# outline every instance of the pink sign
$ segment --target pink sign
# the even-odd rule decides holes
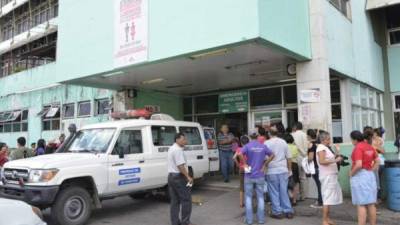
[[[114,25],[115,29],[114,64],[114,68],[122,67],[147,61],[148,57],[148,0],[117,0],[115,3],[115,20]]]

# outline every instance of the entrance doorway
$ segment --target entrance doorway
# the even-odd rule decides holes
[[[235,113],[231,114],[223,114],[213,115],[201,116],[197,116],[197,122],[201,124],[202,126],[211,127],[215,128],[218,133],[220,128],[224,123],[228,125],[230,130],[236,137],[240,137],[242,135],[247,134],[247,126],[248,122],[247,117],[247,113]]]

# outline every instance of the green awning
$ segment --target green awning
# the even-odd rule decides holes
[[[381,8],[392,6],[398,4],[400,4],[400,0],[367,0],[366,10],[372,10],[376,9]]]

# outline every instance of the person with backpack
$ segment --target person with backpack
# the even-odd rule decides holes
[[[34,152],[33,150],[26,147],[25,148],[26,143],[26,139],[23,137],[19,137],[17,140],[17,149],[12,151],[11,151],[9,159],[11,160],[15,160],[27,158],[35,156]]]

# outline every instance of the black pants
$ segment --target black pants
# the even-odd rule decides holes
[[[172,225],[186,225],[190,224],[190,219],[192,208],[191,189],[188,187],[186,187],[187,182],[184,176],[180,174],[174,174],[170,173],[168,177],[168,184],[170,196],[170,217]],[[178,217],[181,211],[181,219]]]
[[[319,179],[319,172],[317,168],[316,171],[314,172],[317,172],[313,175],[313,179],[315,180],[317,186],[318,194],[318,204],[321,205],[323,204],[322,196],[321,191],[321,183]]]

